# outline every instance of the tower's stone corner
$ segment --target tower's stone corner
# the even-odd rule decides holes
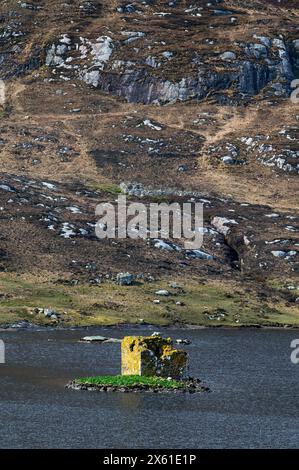
[[[171,338],[162,338],[162,336],[151,336],[147,337],[139,336],[126,336],[122,341],[121,347],[122,361],[122,375],[136,375],[153,376],[170,377],[180,379],[186,377],[188,373],[188,355],[185,351],[174,348]]]

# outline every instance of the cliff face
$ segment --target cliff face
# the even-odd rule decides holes
[[[221,103],[241,104],[246,96],[256,95],[262,91],[268,96],[287,96],[290,91],[290,82],[295,76],[298,57],[296,45],[296,9],[284,8],[280,1],[276,7],[270,2],[257,2],[250,8],[246,2],[198,1],[191,5],[185,0],[171,2],[155,1],[144,1],[126,5],[122,2],[74,2],[70,4],[57,2],[20,3],[15,10],[8,10],[2,17],[2,56],[2,76],[7,78],[27,73],[44,65],[51,68],[52,78],[64,80],[80,80],[105,92],[119,96],[131,102],[147,104],[154,103],[164,104],[194,99],[199,101],[215,91]],[[40,21],[45,22],[47,31],[42,36],[36,26]],[[71,20],[62,22],[63,15]]]
[[[237,41],[227,44],[228,51],[221,52],[222,47],[204,54],[202,58],[197,50],[188,53],[190,61],[185,70],[178,70],[179,64],[185,60],[184,44],[176,45],[176,51],[169,50],[165,47],[152,55],[156,40],[149,32],[149,39],[146,33],[122,31],[125,36],[134,41],[134,47],[137,56],[134,61],[113,59],[119,56],[126,57],[132,54],[131,48],[128,51],[128,39],[115,41],[110,37],[98,37],[95,43],[87,42],[84,38],[74,44],[70,37],[63,37],[60,41],[68,41],[68,47],[63,47],[59,41],[48,49],[46,63],[50,67],[59,67],[58,73],[69,78],[75,77],[101,90],[124,98],[130,102],[148,104],[164,104],[193,99],[201,100],[211,93],[218,92],[218,99],[223,102],[243,102],[245,96],[255,95],[266,88],[267,96],[288,96],[290,91],[290,83],[294,77],[294,56],[291,51],[291,46],[282,39],[254,35],[255,43]],[[190,28],[192,36],[196,35],[199,25],[193,22]],[[218,44],[216,40],[207,40],[210,45]],[[233,92],[233,99],[228,97],[228,91]],[[186,46],[188,43],[188,35],[186,34]],[[75,56],[79,50],[81,55]]]

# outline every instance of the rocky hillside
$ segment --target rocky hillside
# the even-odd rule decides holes
[[[6,99],[2,107],[0,129],[1,175],[0,182],[0,322],[23,319],[38,323],[45,321],[37,308],[50,306],[61,312],[60,321],[82,323],[157,321],[164,323],[227,324],[293,324],[299,322],[298,248],[299,244],[298,183],[299,162],[298,135],[299,107],[291,97],[293,80],[299,77],[299,7],[296,1],[237,1],[136,0],[131,3],[119,0],[85,1],[44,0],[27,2],[8,0],[0,4],[0,77],[5,82]],[[200,251],[182,249],[182,240],[97,240],[94,231],[96,205],[101,202],[113,202],[121,191],[143,202],[200,200],[204,205],[204,244]],[[114,284],[118,273],[128,271],[136,276],[136,285],[125,288]],[[174,290],[161,300],[155,298],[155,291],[175,281],[184,291]]]

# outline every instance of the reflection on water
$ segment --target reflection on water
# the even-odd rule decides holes
[[[128,394],[126,393],[122,393],[120,399],[120,405],[125,409],[128,411],[132,410],[133,411],[140,407],[142,398],[140,394],[138,393],[132,393]]]
[[[229,330],[221,329],[183,331],[170,329],[163,331],[169,336],[191,338],[192,344],[186,347],[190,355],[191,375],[200,377],[213,392],[192,395],[176,394],[159,395],[148,393],[101,393],[65,390],[64,385],[75,377],[99,374],[119,374],[120,354],[120,343],[98,344],[86,344],[77,342],[87,331],[29,331],[1,332],[1,337],[6,343],[6,365],[0,365],[0,447],[28,448],[69,447],[109,448],[142,447],[194,448],[263,447],[297,447],[299,435],[299,408],[298,404],[299,366],[290,362],[290,343],[297,333],[289,330]],[[145,331],[133,329],[90,329],[87,334],[98,334],[121,337],[127,334],[146,334],[154,330],[147,327]]]

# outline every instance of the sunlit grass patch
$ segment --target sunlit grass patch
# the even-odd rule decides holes
[[[146,386],[156,388],[165,388],[169,389],[176,388],[185,388],[185,384],[184,381],[181,381],[170,379],[153,376],[144,376],[130,375],[126,376],[118,375],[113,376],[99,376],[84,378],[75,379],[75,383],[80,384],[86,384],[103,386],[112,387],[120,387],[133,388],[137,386]]]
[[[299,305],[283,298],[287,289],[273,289],[273,297],[259,298],[253,287],[249,289],[232,280],[217,280],[199,281],[193,278],[181,278],[161,279],[151,283],[143,282],[130,286],[121,286],[110,280],[95,286],[83,281],[76,285],[69,283],[67,276],[55,276],[45,273],[34,275],[17,275],[13,273],[0,273],[0,324],[6,324],[20,320],[26,320],[32,323],[44,325],[54,323],[42,313],[38,313],[38,309],[50,308],[58,312],[60,326],[80,326],[128,324],[141,324],[145,323],[163,326],[173,325],[224,326],[230,327],[258,325],[270,326],[299,324]],[[169,295],[165,297],[156,294],[160,289],[169,290]],[[171,287],[175,283],[180,287]]]
[[[119,186],[119,185],[111,183],[104,183],[90,182],[86,184],[87,188],[93,191],[97,191],[106,193],[111,194],[121,194],[121,189]]]

